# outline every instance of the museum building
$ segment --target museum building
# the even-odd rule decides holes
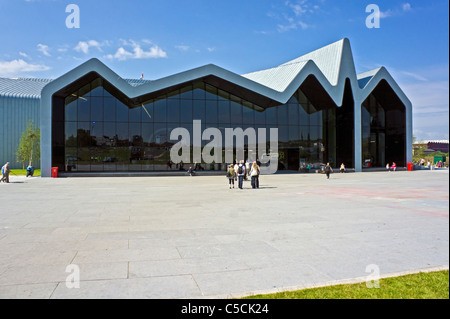
[[[211,163],[195,163],[200,168],[206,170],[225,170],[225,130],[229,128],[256,129],[265,128],[267,133],[267,155],[271,153],[268,134],[271,128],[278,128],[278,170],[300,171],[309,164],[318,165],[329,162],[336,168],[342,163],[358,172],[365,167],[383,167],[388,163],[396,162],[399,167],[412,161],[412,104],[384,67],[358,74],[356,72],[349,40],[344,39],[273,68],[241,75],[211,64],[152,81],[123,79],[97,59],[92,59],[54,80],[44,83],[40,96],[41,160],[42,177],[50,177],[53,167],[66,174],[106,172],[156,172],[184,169],[194,164],[194,159],[187,163],[172,163],[169,150],[179,141],[170,139],[172,130],[182,127],[195,136],[193,122],[201,121],[201,129],[216,128],[223,133],[221,160]],[[244,160],[248,155],[248,146],[246,142]],[[207,145],[209,140],[201,140],[201,146]]]

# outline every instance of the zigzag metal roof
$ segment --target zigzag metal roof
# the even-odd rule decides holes
[[[23,78],[0,78],[0,96],[6,97],[27,98],[36,99],[40,99],[42,90],[45,86],[55,80],[52,79],[24,78]],[[147,80],[129,79],[124,80],[130,85],[135,87],[144,84],[151,82]]]
[[[352,53],[348,39],[343,39],[334,43],[273,68],[246,74],[240,75],[211,64],[152,81],[130,82],[121,78],[97,59],[92,59],[88,61],[54,81],[48,84],[43,91],[54,92],[91,72],[96,72],[131,99],[150,94],[195,80],[209,77],[213,77],[232,85],[238,94],[244,92],[249,92],[255,96],[260,96],[282,104],[286,103],[309,75],[314,75],[336,104],[341,106],[344,90],[345,80],[349,78],[355,100],[364,100],[381,80],[386,80],[406,106],[412,104],[384,67],[380,68],[357,75],[355,69]]]
[[[0,96],[11,97],[40,99],[42,89],[49,83],[53,80],[46,79],[24,78],[0,78]]]

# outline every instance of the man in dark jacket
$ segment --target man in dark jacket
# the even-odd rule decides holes
[[[330,173],[334,172],[333,171],[332,166],[331,168],[330,163],[327,163],[327,164],[324,170],[325,170],[325,171],[327,178],[328,180],[330,176]]]

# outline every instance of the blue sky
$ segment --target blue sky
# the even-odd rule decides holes
[[[92,57],[97,57],[123,78],[139,78],[143,72],[145,79],[155,79],[211,63],[240,74],[273,67],[343,38],[349,38],[353,51],[357,72],[362,72],[384,65],[414,104],[414,135],[421,140],[449,139],[449,0],[418,1],[408,0],[361,1],[357,0],[291,0],[279,1],[257,0],[229,0],[225,1],[203,0],[135,0],[131,1],[107,0],[88,1],[82,0],[0,0],[0,77],[27,77],[56,78]],[[381,10],[380,28],[366,28],[366,6],[375,3]],[[80,28],[66,28],[66,18],[70,15],[65,11],[68,4],[76,4],[80,10]]]

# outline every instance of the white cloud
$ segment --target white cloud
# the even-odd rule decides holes
[[[141,45],[132,40],[128,41],[124,40],[120,40],[124,46],[132,46],[132,51],[129,51],[122,46],[118,49],[114,55],[109,54],[104,57],[111,60],[116,60],[123,61],[129,59],[136,59],[159,58],[166,58],[168,54],[158,46],[153,44],[147,51],[141,48]],[[151,42],[147,40],[146,43],[151,45]]]
[[[43,44],[38,44],[37,46],[37,50],[44,54],[46,56],[51,56],[50,52],[49,54],[49,50],[50,50],[48,46]]]
[[[185,45],[178,45],[176,46],[175,47],[175,48],[181,51],[188,51],[190,47]]]
[[[75,51],[80,52],[84,52],[82,53],[87,54],[89,53],[89,49],[93,47],[99,49],[97,50],[101,51],[102,44],[94,40],[91,40],[87,41],[80,41],[74,49]]]
[[[21,59],[15,59],[17,60],[7,61],[0,61],[0,75],[2,76],[13,75],[17,75],[23,72],[34,72],[45,71],[50,69],[50,67],[44,65],[34,64],[30,64]]]
[[[403,11],[411,11],[412,9],[411,4],[409,3],[404,3],[402,6]]]
[[[288,31],[300,29],[304,30],[309,28],[313,26],[304,21],[317,12],[320,8],[319,4],[315,4],[316,0],[315,1],[309,0],[300,0],[292,1],[288,0],[284,2],[283,6],[276,8],[276,12],[270,12],[267,14],[270,18],[275,19],[280,21],[277,25],[277,31],[280,33],[288,32]]]
[[[25,53],[23,52],[19,52],[19,55],[23,56],[21,57],[29,58],[29,56]]]

